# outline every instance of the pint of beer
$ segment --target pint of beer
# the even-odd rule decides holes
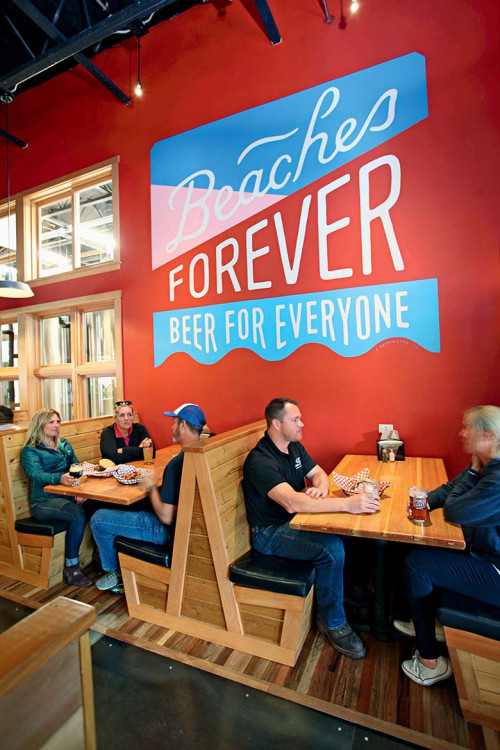
[[[427,502],[428,489],[421,487],[415,486],[409,488],[408,517],[415,523],[420,524],[424,524],[427,519],[427,511],[428,507]]]

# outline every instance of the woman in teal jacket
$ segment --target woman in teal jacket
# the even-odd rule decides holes
[[[74,485],[77,481],[70,476],[69,469],[72,463],[78,462],[75,452],[67,440],[59,437],[61,421],[59,413],[53,409],[45,408],[37,412],[31,420],[26,439],[21,455],[21,462],[30,484],[30,503],[33,516],[40,520],[61,520],[67,522],[65,549],[65,565],[63,573],[64,583],[80,587],[90,586],[92,582],[81,570],[79,564],[79,550],[83,537],[87,520],[83,505],[85,498],[70,498],[44,492],[44,486],[52,484]]]

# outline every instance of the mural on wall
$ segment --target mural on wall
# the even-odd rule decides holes
[[[347,358],[362,355],[378,344],[394,337],[412,341],[431,352],[439,352],[439,319],[437,279],[427,279],[358,286],[343,286],[354,273],[351,267],[334,268],[328,253],[328,239],[351,222],[348,215],[331,220],[331,203],[352,177],[348,173],[329,179],[333,171],[390,140],[428,116],[425,59],[413,53],[211,123],[156,143],[151,150],[152,256],[154,270],[169,262],[167,308],[153,314],[155,367],[176,352],[185,352],[199,362],[212,365],[232,349],[249,348],[265,360],[281,360],[306,343],[318,343]],[[372,272],[372,222],[381,223],[394,271],[402,274],[406,267],[390,214],[401,192],[401,167],[396,154],[386,154],[364,164],[358,171],[362,274],[368,278]],[[314,242],[317,255],[317,291],[283,295],[271,294],[278,277],[291,287],[300,288],[306,265],[302,252]],[[372,185],[379,169],[389,174],[385,197],[374,200]],[[291,221],[285,205],[297,192],[301,198],[294,206],[295,218],[293,232],[286,224]],[[264,230],[274,232],[274,248],[263,243]],[[193,308],[177,302],[182,289],[193,302]],[[271,267],[263,265],[274,252]]]

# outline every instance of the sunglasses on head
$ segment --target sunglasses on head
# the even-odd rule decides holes
[[[123,400],[115,402],[115,407],[128,406],[132,406],[132,402],[129,400]]]

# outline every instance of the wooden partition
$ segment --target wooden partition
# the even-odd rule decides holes
[[[487,743],[487,747],[500,747],[500,642],[474,633],[445,626],[446,643],[448,647],[463,716],[469,721],[486,727],[485,739],[490,739],[493,744]]]
[[[13,412],[13,424],[17,427],[23,427],[29,425],[29,420],[28,411],[25,409],[18,409]]]
[[[288,665],[295,663],[310,626],[312,612],[313,588],[306,598],[239,586],[229,580],[229,565],[250,549],[250,533],[241,485],[243,464],[248,453],[264,433],[265,421],[259,421],[186,447],[171,569],[139,560],[120,552],[119,557],[130,616]]]
[[[29,500],[29,483],[25,475],[20,462],[21,451],[26,439],[27,427],[0,432],[0,573],[15,579],[36,585],[42,588],[48,588],[61,580],[64,563],[65,531],[52,537],[29,533],[20,533],[15,530],[15,520],[26,518],[31,514]],[[80,461],[96,462],[100,457],[100,436],[103,428],[111,424],[112,416],[65,422],[61,427],[61,435],[68,439],[75,451]],[[92,551],[90,528],[87,528],[80,556],[83,567],[90,562]]]
[[[95,609],[90,605],[60,597],[35,612],[0,635],[0,651],[2,655],[0,666],[0,719],[2,746],[10,750],[32,748],[75,750],[95,750],[96,744],[90,643],[88,630],[96,618]]]

